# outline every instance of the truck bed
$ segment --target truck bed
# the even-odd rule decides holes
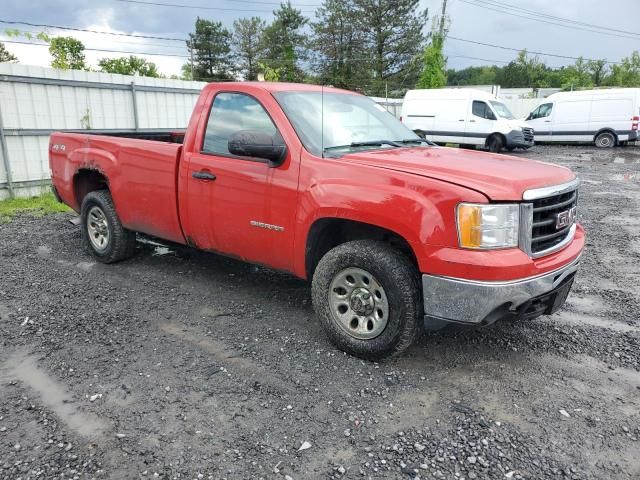
[[[182,146],[173,130],[159,134],[151,141],[146,133],[119,132],[101,133],[95,132],[75,133],[64,132],[51,134],[50,151],[53,183],[64,201],[79,212],[81,206],[76,200],[76,171],[81,176],[83,171],[97,170],[109,180],[109,188],[115,201],[116,210],[125,228],[185,244],[178,216],[177,175]],[[136,208],[119,208],[119,205],[136,205]]]

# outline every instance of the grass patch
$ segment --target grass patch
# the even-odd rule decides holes
[[[52,193],[48,193],[37,197],[27,198],[17,198],[0,201],[0,224],[5,224],[10,222],[12,218],[19,214],[26,213],[39,217],[49,214],[55,213],[68,212],[72,210],[65,205],[58,202]]]

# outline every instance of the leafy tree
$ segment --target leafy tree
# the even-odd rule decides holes
[[[492,85],[496,84],[497,71],[501,67],[493,66],[472,67],[474,66],[459,70],[455,70],[451,69],[447,71],[447,84],[451,86],[487,85]]]
[[[193,72],[194,80],[211,81],[232,80],[234,75],[234,68],[231,58],[231,43],[232,35],[230,31],[223,26],[221,22],[216,22],[202,19],[198,17],[195,24],[195,33],[190,33],[187,42],[187,47],[193,58],[194,67]]]
[[[0,42],[0,63],[9,62],[17,62],[18,58],[7,50],[4,44],[5,43]]]
[[[588,88],[593,87],[594,82],[590,72],[588,62],[587,64],[582,57],[578,59],[574,65],[562,69],[562,88],[566,90],[570,90],[582,88]]]
[[[423,61],[424,63],[421,75],[416,86],[418,88],[439,88],[444,87],[447,83],[446,60],[443,54],[443,38],[438,34],[433,34],[431,43],[425,49],[423,55]]]
[[[50,41],[49,51],[53,58],[51,65],[54,68],[69,70],[87,70],[84,52],[85,47],[82,42],[72,37],[53,37]]]
[[[311,42],[314,55],[313,63],[315,71],[319,73],[318,82],[344,88],[353,88],[368,82],[370,74],[370,70],[365,62],[364,40],[365,36],[358,19],[354,0],[325,0],[322,6],[316,10],[316,21],[312,23],[313,36]]]
[[[607,83],[613,86],[624,87],[640,87],[640,52],[634,51],[630,56],[623,59],[621,64],[612,65],[612,71]]]
[[[354,0],[359,27],[364,34],[365,56],[370,59],[369,66],[373,75],[368,93],[375,95],[384,95],[388,84],[388,91],[398,96],[409,85],[415,85],[420,71],[420,55],[423,49],[425,40],[423,32],[428,16],[428,11],[418,11],[420,0]]]
[[[264,64],[274,71],[279,71],[279,81],[300,82],[305,78],[304,72],[299,64],[306,56],[307,37],[302,31],[308,20],[302,15],[301,11],[292,7],[290,3],[282,3],[279,9],[273,12],[275,17],[272,23],[266,27],[263,34]]]
[[[187,81],[192,81],[193,79],[192,71],[192,67],[191,63],[186,63],[182,65],[181,70],[181,74],[180,79]]]
[[[538,88],[550,86],[546,80],[546,75],[549,70],[543,62],[536,56],[530,57],[526,50],[522,50],[518,55],[516,59],[498,71],[496,78],[496,82],[503,87],[531,87]]]
[[[155,64],[147,61],[143,58],[132,55],[128,57],[112,58],[103,58],[99,60],[98,64],[103,72],[127,75],[135,75],[149,77],[160,77],[160,75]]]
[[[593,83],[596,87],[602,85],[605,81],[607,76],[608,70],[608,65],[606,60],[589,60],[587,63],[587,69],[591,75]]]
[[[234,21],[233,42],[234,43],[233,50],[240,70],[245,80],[256,80],[258,71],[258,61],[263,57],[264,51],[264,45],[262,39],[263,32],[266,27],[266,22],[258,17],[252,17],[250,18],[244,18]]]

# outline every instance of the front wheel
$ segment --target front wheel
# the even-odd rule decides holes
[[[502,150],[504,146],[504,142],[503,137],[499,134],[493,134],[489,139],[487,143],[488,148],[490,152],[496,153],[500,153]]]
[[[602,132],[595,137],[595,143],[596,147],[601,148],[609,148],[614,147],[616,143],[616,139],[615,135],[611,132]]]
[[[117,214],[109,191],[105,190],[89,192],[83,200],[81,208],[81,221],[83,238],[89,250],[97,260],[103,263],[111,263],[123,260],[134,255],[136,240],[135,233],[123,227]]]
[[[312,296],[314,308],[327,335],[337,347],[354,356],[375,361],[401,353],[412,343],[419,333],[422,314],[419,274],[412,262],[400,251],[382,242],[364,240],[348,242],[333,249],[321,259],[314,273],[312,284]]]

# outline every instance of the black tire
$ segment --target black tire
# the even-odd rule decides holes
[[[498,134],[494,134],[487,140],[487,146],[490,152],[495,153],[500,153],[504,147],[504,141],[502,135]]]
[[[412,262],[400,251],[382,242],[367,240],[346,242],[334,248],[321,259],[314,273],[312,284],[312,297],[314,308],[328,337],[340,349],[354,356],[369,360],[376,361],[399,354],[411,345],[422,330],[423,311],[419,272]],[[382,286],[387,304],[387,319],[383,330],[373,338],[361,339],[349,334],[334,316],[330,299],[332,282],[347,270],[352,268],[361,269],[371,274],[376,282]]]
[[[136,237],[135,232],[128,230],[123,227],[117,214],[109,190],[99,190],[88,193],[83,200],[81,208],[81,228],[83,239],[89,251],[98,261],[108,264],[124,260],[133,256],[136,244]],[[107,233],[104,248],[98,248],[90,237],[90,212],[97,214],[101,211],[105,218],[104,227]]]
[[[599,133],[594,140],[595,146],[598,148],[611,148],[615,146],[617,142],[617,138],[616,138],[615,134],[609,131],[605,131]]]

